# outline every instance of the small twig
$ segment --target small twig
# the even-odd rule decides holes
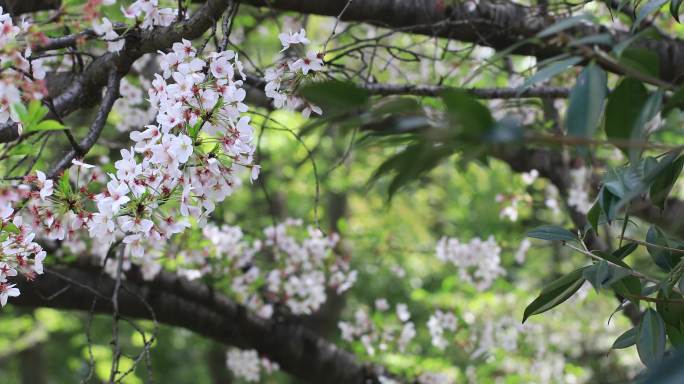
[[[72,160],[79,156],[83,156],[94,146],[100,135],[106,123],[108,116],[112,109],[114,102],[119,98],[119,87],[121,76],[113,69],[109,75],[108,83],[106,93],[101,105],[87,135],[78,145],[80,151],[73,149],[66,154],[47,174],[49,178],[54,178],[71,165]]]
[[[630,241],[645,247],[652,247],[661,249],[681,254],[684,254],[684,250],[680,249],[673,248],[656,244],[651,243],[623,236],[618,237],[622,240]]]
[[[611,265],[625,269],[627,269],[610,261],[602,258],[594,254],[587,250],[582,249],[574,246],[568,243],[565,243],[566,246],[591,258],[597,261],[605,261]],[[646,275],[640,272],[629,269],[631,275],[647,281],[652,282],[660,285],[661,281],[655,278]]]
[[[222,25],[223,38],[218,48],[219,52],[225,51],[229,43],[229,38],[232,28],[234,19],[238,11],[239,7],[239,2],[231,1],[231,2],[225,13]]]
[[[329,36],[326,40],[323,47],[322,52],[325,53],[328,44],[334,36],[336,33],[336,29],[338,25],[341,18],[353,1],[354,0],[348,0],[346,4],[337,16],[334,23],[331,34]]]

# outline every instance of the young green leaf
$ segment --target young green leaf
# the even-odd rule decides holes
[[[45,120],[37,124],[32,125],[26,132],[41,131],[48,131],[63,130],[66,128],[62,124],[55,120]]]

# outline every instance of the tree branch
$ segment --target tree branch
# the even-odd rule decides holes
[[[78,146],[73,148],[62,158],[58,162],[48,173],[48,177],[53,178],[69,167],[73,159],[84,156],[96,143],[106,123],[108,117],[116,100],[120,97],[119,88],[121,77],[116,71],[111,71],[108,77],[108,83],[105,96],[94,120],[85,138],[82,139]]]
[[[352,354],[338,348],[312,331],[288,320],[279,321],[261,319],[252,314],[245,308],[203,284],[188,281],[169,272],[162,272],[151,282],[144,282],[137,270],[127,274],[118,296],[119,312],[123,317],[151,319],[149,308],[153,309],[157,321],[168,325],[182,327],[221,343],[242,348],[252,348],[279,364],[282,369],[303,380],[316,383],[360,383],[377,382],[382,369],[358,362]],[[82,265],[56,266],[39,278],[31,282],[19,282],[21,295],[12,301],[13,305],[25,307],[49,307],[59,309],[89,311],[94,292],[101,298],[95,307],[95,313],[112,314],[112,303],[110,298],[117,282],[103,275],[98,284],[99,268]],[[48,297],[55,292],[62,293]]]

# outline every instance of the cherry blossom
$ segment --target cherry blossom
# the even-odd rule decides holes
[[[106,39],[107,43],[108,51],[113,52],[117,52],[123,49],[125,42],[125,40],[119,37],[119,35],[113,30],[113,26],[110,20],[106,18],[102,18],[101,22],[96,21],[98,20],[93,20],[92,24],[94,32],[99,35]]]

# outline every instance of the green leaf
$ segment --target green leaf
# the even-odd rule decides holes
[[[637,328],[631,328],[619,336],[612,345],[611,349],[622,349],[627,348],[635,344],[637,340],[638,330]]]
[[[681,301],[684,297],[680,294],[675,292],[671,292],[667,295],[661,290],[658,294],[658,298],[662,300],[656,303],[656,308],[665,323],[667,335],[673,345],[682,346],[684,342],[682,322],[684,319],[684,305]]]
[[[561,19],[561,20],[546,28],[537,34],[536,37],[542,38],[550,36],[565,30],[581,24],[585,24],[588,22],[593,24],[595,19],[589,15],[583,14],[584,15],[579,15]]]
[[[36,131],[48,131],[63,130],[66,128],[62,124],[55,120],[45,120],[35,125],[34,125],[30,128],[29,132]]]
[[[67,168],[62,174],[59,180],[58,185],[58,190],[65,196],[69,196],[72,192],[71,183],[69,177],[69,172]]]
[[[630,275],[631,271],[628,269],[612,265],[607,262],[602,260],[586,268],[583,273],[583,277],[592,284],[596,291],[598,291],[604,288],[609,287],[614,283]]]
[[[622,53],[619,59],[619,63],[626,66],[655,77],[659,77],[660,69],[659,58],[656,53],[650,50],[642,48],[627,48]]]
[[[618,204],[620,200],[619,197],[614,194],[609,190],[605,184],[604,185],[599,192],[598,201],[607,222],[610,223],[617,217],[618,211]]]
[[[638,10],[637,16],[633,24],[633,30],[637,28],[646,17],[660,9],[668,0],[651,0]]]
[[[29,119],[33,122],[37,122],[41,120],[46,116],[49,111],[47,107],[43,106],[41,102],[37,100],[32,100],[29,105],[28,112]]]
[[[592,206],[590,210],[588,211],[587,215],[587,219],[589,223],[595,232],[598,234],[598,227],[601,214],[601,209],[600,202],[597,200]]]
[[[552,225],[543,225],[529,231],[526,236],[528,237],[546,240],[569,241],[573,241],[578,240],[577,236],[564,228]]]
[[[631,267],[619,258],[614,256],[614,255],[601,251],[592,251],[592,255],[593,254],[609,262],[627,269],[631,269]]]
[[[593,136],[600,119],[607,91],[607,74],[598,66],[592,63],[582,71],[577,81],[570,94],[569,104],[566,116],[566,124],[569,136],[589,138]]]
[[[305,85],[300,89],[299,93],[310,102],[319,106],[325,110],[340,111],[344,111],[365,106],[370,97],[370,93],[366,90],[357,86],[351,82],[346,82],[331,80],[330,81],[316,82]]]
[[[400,97],[398,98],[391,98],[387,100],[384,100],[372,107],[372,113],[377,116],[382,116],[388,114],[394,115],[395,114],[403,114],[419,112],[421,108],[421,104],[415,98],[407,97]]]
[[[24,125],[25,125],[30,122],[29,121],[29,116],[28,112],[26,108],[23,104],[19,103],[15,103],[10,106],[10,108],[11,112],[17,116]]]
[[[606,134],[609,140],[616,140],[620,141],[631,140],[635,132],[640,132],[641,128],[639,125],[641,112],[648,98],[648,92],[646,88],[640,81],[630,78],[624,78],[608,98],[608,102],[606,107],[605,128]],[[626,153],[625,148],[621,147]]]
[[[632,253],[638,248],[638,244],[636,243],[628,243],[619,248],[612,253],[613,255],[614,256],[620,259],[624,259],[624,258]]]
[[[655,226],[651,226],[648,231],[645,239],[647,243],[661,246],[662,247],[647,246],[648,251],[656,265],[669,272],[678,262],[681,257],[673,252],[662,248],[661,247],[673,248],[669,240],[659,228]]]
[[[450,123],[459,127],[461,132],[470,137],[480,137],[486,134],[493,125],[494,121],[488,108],[471,96],[461,91],[449,89],[442,92],[441,96],[447,109],[447,113]]]
[[[682,1],[683,0],[671,0],[669,9],[672,16],[677,22],[680,22],[679,15],[679,9],[681,5]]]
[[[665,208],[665,202],[674,185],[681,173],[684,163],[684,156],[680,156],[673,162],[665,166],[657,175],[653,181],[650,188],[650,198],[654,205],[659,206],[661,210]]]
[[[642,292],[642,286],[641,281],[639,278],[630,275],[623,278],[611,284],[611,288],[617,293],[622,296],[627,298],[631,301],[635,302],[635,304],[638,304],[639,300],[638,296],[641,296]]]
[[[570,47],[586,45],[597,45],[612,46],[614,43],[613,37],[607,33],[600,33],[602,34],[589,35],[569,42],[568,46]]]
[[[662,360],[665,350],[666,335],[664,322],[660,315],[654,310],[649,308],[643,314],[639,325],[636,344],[638,353],[641,360],[646,366],[650,366]]]
[[[580,268],[552,282],[542,289],[541,293],[533,302],[529,304],[525,310],[523,318],[523,324],[530,316],[542,313],[551,309],[562,303],[572,296],[582,285],[586,281],[582,276],[585,268]]]
[[[520,88],[520,93],[537,83],[545,81],[565,71],[579,63],[583,60],[581,57],[571,57],[566,59],[554,62],[540,69],[532,76],[526,80]]]
[[[402,151],[384,161],[374,172],[370,179],[371,184],[381,177],[393,173],[394,175],[388,187],[388,200],[391,200],[395,193],[402,187],[410,182],[415,180],[438,165],[441,160],[453,154],[453,149],[446,146],[436,146],[428,141],[419,141],[416,143],[408,146]]]

